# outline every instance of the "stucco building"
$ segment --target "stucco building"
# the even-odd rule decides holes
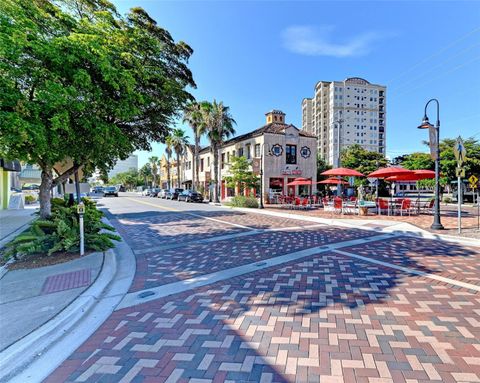
[[[225,177],[230,175],[229,168],[232,156],[244,156],[250,161],[252,170],[258,175],[263,167],[262,188],[264,193],[273,194],[273,193],[290,195],[308,193],[309,186],[287,186],[288,183],[299,177],[312,179],[313,187],[312,192],[316,192],[316,176],[317,166],[316,162],[317,150],[316,137],[312,134],[299,129],[293,125],[286,123],[284,113],[278,110],[272,110],[266,114],[266,124],[250,132],[231,139],[225,142],[219,151],[219,182],[221,199],[225,200],[239,192],[226,186]],[[200,150],[199,179],[202,190],[208,191],[214,177],[213,156],[209,146]],[[193,156],[193,151],[186,159],[189,164]],[[247,190],[245,194],[254,194],[259,191]]]
[[[386,146],[386,86],[373,84],[362,78],[354,77],[341,81],[320,81],[316,84],[314,98],[305,98],[302,102],[302,129],[316,136],[317,138],[318,151],[323,159],[330,165],[338,166],[339,153],[345,148],[356,143],[367,150],[385,154]]]

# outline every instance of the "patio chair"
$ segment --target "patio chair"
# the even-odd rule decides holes
[[[433,199],[430,200],[430,201],[426,203],[421,207],[421,211],[422,213],[431,214],[433,215],[433,209],[435,204],[435,200]]]
[[[406,213],[410,216],[412,209],[412,204],[410,199],[406,198],[402,200],[400,207],[400,215],[403,216],[405,212]]]
[[[337,197],[332,201],[334,202],[333,207],[335,213],[338,213],[343,214],[344,211],[343,206],[343,201],[341,198]]]
[[[376,200],[377,204],[378,214],[381,215],[383,210],[384,211],[388,214],[389,210],[389,206],[388,201],[380,198]]]
[[[300,208],[301,206],[301,201],[299,197],[295,197],[294,200],[292,208],[295,209]]]
[[[301,205],[301,207],[306,210],[307,209],[311,206],[310,203],[309,199],[310,198],[306,197],[302,200]]]

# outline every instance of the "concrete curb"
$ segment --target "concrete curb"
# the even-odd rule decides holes
[[[0,382],[20,383],[37,382],[43,381],[52,372],[96,331],[111,314],[126,294],[133,280],[136,268],[135,255],[122,239],[114,251],[110,249],[105,253],[103,267],[94,283],[69,305],[50,321],[6,349],[0,355],[0,364],[2,368],[0,374]]]

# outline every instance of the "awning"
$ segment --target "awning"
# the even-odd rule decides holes
[[[0,168],[1,166],[4,170],[9,171],[20,172],[21,170],[21,165],[19,161],[18,160],[8,161],[2,158],[0,160]]]

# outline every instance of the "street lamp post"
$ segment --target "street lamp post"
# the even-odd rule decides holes
[[[264,209],[263,198],[263,185],[264,181],[263,172],[263,163],[264,157],[265,143],[262,143],[261,146],[260,166],[260,202],[259,207],[260,209]],[[270,155],[270,151],[269,150],[268,155]],[[268,148],[268,143],[267,146]]]
[[[344,121],[341,117],[341,116],[342,110],[338,111],[339,115],[338,119],[333,121],[334,126],[336,126],[337,130],[337,167],[338,169],[341,165],[341,125]],[[341,196],[342,191],[342,187],[341,183],[339,182],[337,186],[337,196]],[[339,180],[340,182],[340,177],[339,176]]]
[[[430,131],[434,130],[435,143],[430,142],[431,145],[436,143],[435,152],[435,194],[434,217],[434,221],[431,226],[431,229],[436,230],[441,230],[445,227],[441,224],[440,209],[440,185],[439,181],[440,171],[440,155],[439,140],[440,136],[439,132],[440,128],[439,111],[439,103],[437,99],[430,99],[425,106],[425,109],[422,124],[417,128],[422,129],[429,129]],[[431,124],[427,116],[427,110],[428,106],[433,100],[437,106],[437,118],[435,126]]]

